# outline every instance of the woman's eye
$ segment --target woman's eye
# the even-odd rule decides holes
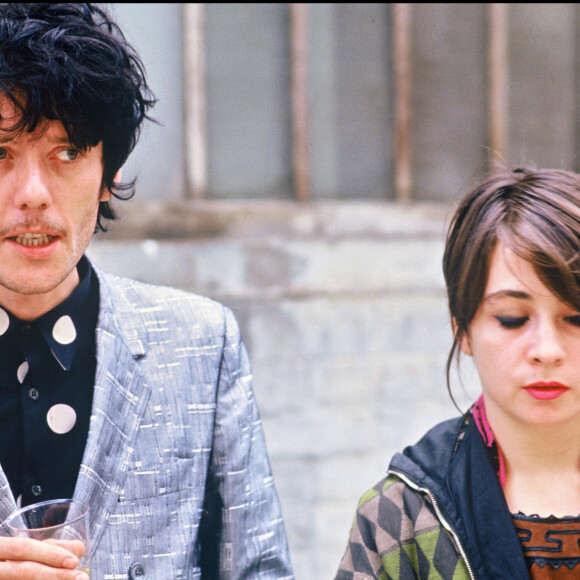
[[[567,321],[572,324],[580,327],[580,314],[576,315],[575,315],[567,317],[566,318]]]
[[[513,317],[497,316],[496,318],[500,324],[503,328],[512,329],[518,328],[522,326],[527,322],[528,318],[527,316],[521,317]]]

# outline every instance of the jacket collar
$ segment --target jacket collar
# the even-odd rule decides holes
[[[528,573],[522,551],[502,489],[490,457],[472,416],[469,411],[464,417],[448,420],[434,427],[415,445],[407,447],[403,452],[395,455],[389,467],[389,471],[400,473],[419,488],[428,489],[434,497],[443,516],[459,537],[478,580],[508,580],[527,577]]]

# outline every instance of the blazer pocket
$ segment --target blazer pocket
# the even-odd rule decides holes
[[[119,502],[143,499],[170,494],[190,489],[200,488],[202,495],[205,484],[205,478],[202,472],[202,462],[200,456],[190,457],[173,457],[167,461],[145,466],[140,462],[136,462],[128,471],[119,498]]]

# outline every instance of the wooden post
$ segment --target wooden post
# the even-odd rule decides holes
[[[185,93],[185,137],[186,159],[186,180],[190,197],[203,198],[207,193],[207,137],[206,133],[205,80],[204,20],[204,3],[184,3],[183,7],[184,25],[184,53],[185,77],[184,81]]]
[[[308,71],[308,4],[302,3],[290,3],[290,33],[291,55],[291,91],[292,125],[293,142],[292,147],[292,157],[295,194],[298,201],[306,201],[310,199],[310,165],[309,142]]]
[[[488,61],[487,65],[488,87],[488,123],[489,131],[488,136],[489,154],[488,159],[489,169],[493,171],[494,163],[504,161],[507,154],[508,142],[508,111],[509,104],[508,77],[507,30],[507,5],[500,3],[491,3],[487,5],[488,29]]]
[[[395,96],[394,110],[395,116],[395,199],[400,202],[407,202],[411,199],[412,177],[411,127],[412,109],[411,103],[412,81],[411,34],[411,24],[412,16],[410,3],[393,3],[392,7],[393,23],[393,57]]]

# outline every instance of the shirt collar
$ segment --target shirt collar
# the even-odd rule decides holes
[[[15,318],[12,314],[8,312],[9,326],[15,328],[28,324],[33,324],[37,326],[53,355],[63,369],[69,371],[78,349],[79,341],[78,337],[84,332],[88,330],[86,327],[88,323],[86,315],[90,307],[91,295],[92,269],[88,260],[83,256],[77,266],[80,280],[71,295],[53,309],[30,323],[26,323]],[[9,327],[6,337],[12,334]]]

